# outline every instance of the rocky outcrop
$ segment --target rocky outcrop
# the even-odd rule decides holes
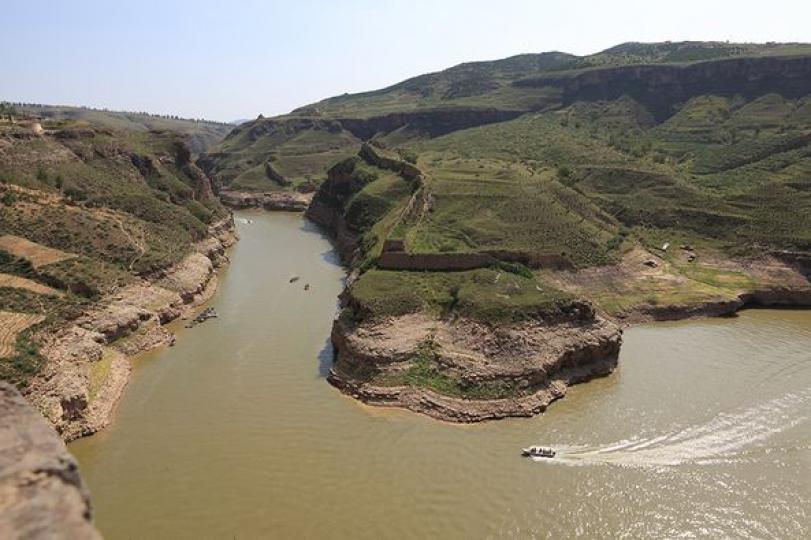
[[[621,330],[615,324],[597,317],[574,317],[567,320],[491,325],[471,320],[442,321],[415,314],[377,322],[357,323],[349,311],[345,311],[335,322],[331,337],[337,353],[328,380],[343,392],[369,404],[400,407],[451,422],[474,422],[516,416],[530,416],[543,412],[551,402],[564,396],[567,386],[610,374],[616,366],[621,342]],[[416,380],[411,377],[415,369],[418,374]],[[430,352],[426,358],[426,346]]]
[[[151,275],[103,298],[66,327],[42,338],[41,354],[46,360],[45,365],[27,390],[27,397],[54,426],[63,439],[70,440],[96,432],[110,422],[113,410],[127,383],[131,367],[127,357],[172,342],[175,337],[163,326],[211,298],[217,287],[216,268],[228,261],[224,250],[236,240],[232,220],[228,218],[209,227],[209,237],[196,245],[195,251],[171,268]]]
[[[280,211],[301,212],[306,211],[313,197],[313,193],[285,192],[266,192],[262,193],[231,191],[223,189],[220,193],[220,199],[223,204],[233,209],[261,208],[272,211]]]
[[[0,537],[7,539],[33,539],[37,538],[81,540],[102,538],[91,522],[91,509],[88,492],[79,473],[76,461],[67,451],[64,444],[44,419],[26,401],[16,389],[0,381]]]
[[[358,177],[354,174],[357,157],[337,163],[328,171],[327,178],[315,194],[306,213],[307,218],[324,228],[332,237],[343,261],[349,263],[356,258],[360,242],[360,235],[350,227],[345,218],[344,213],[346,203],[365,186],[368,180]]]

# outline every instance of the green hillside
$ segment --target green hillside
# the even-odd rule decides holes
[[[628,43],[583,58],[556,52],[465,64],[437,73],[420,76],[381,90],[331,98],[275,118],[261,118],[237,128],[199,162],[221,185],[243,190],[288,190],[322,183],[309,214],[337,233],[352,263],[364,272],[349,292],[359,313],[375,316],[425,309],[440,314],[455,310],[485,318],[531,318],[572,293],[592,298],[606,312],[620,312],[637,306],[732,298],[769,278],[750,271],[756,259],[785,252],[809,253],[811,242],[811,46],[802,44]],[[594,268],[612,268],[618,277],[583,285],[560,271],[586,275]],[[644,274],[645,257],[654,257],[655,275]],[[418,178],[402,173],[409,165],[417,168]]]
[[[286,190],[323,181],[329,166],[355,153],[362,142],[374,139],[392,147],[480,125],[514,119],[526,113],[560,110],[578,101],[612,101],[629,94],[641,105],[637,113],[659,123],[673,116],[690,99],[703,95],[742,96],[749,101],[775,90],[784,90],[785,97],[798,98],[807,93],[806,79],[788,72],[780,73],[781,66],[802,72],[797,63],[811,55],[811,44],[737,44],[714,42],[651,43],[627,43],[590,56],[581,57],[559,52],[520,55],[502,60],[466,63],[437,73],[422,75],[376,91],[334,97],[295,110],[288,115],[258,119],[235,128],[224,141],[205,154],[200,165],[225,186],[248,191]],[[777,79],[747,76],[750,70],[766,73],[776,69]],[[628,66],[645,66],[645,72],[629,71]],[[684,85],[667,84],[684,77]]]

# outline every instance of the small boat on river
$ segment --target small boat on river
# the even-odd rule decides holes
[[[522,455],[526,457],[555,458],[556,453],[553,449],[537,446],[530,446],[530,447],[522,449]]]

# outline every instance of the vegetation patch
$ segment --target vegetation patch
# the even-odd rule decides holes
[[[378,270],[373,269],[364,273],[350,289],[350,295],[362,315],[373,319],[425,311],[444,317],[463,316],[485,321],[514,321],[540,319],[556,315],[572,301],[572,296],[535,278],[531,279],[515,274],[491,269],[482,269],[460,272],[413,272]]]
[[[90,370],[89,401],[93,401],[97,396],[99,392],[103,387],[109,376],[112,364],[118,354],[110,349],[105,349],[101,359],[91,363]]]
[[[513,397],[521,393],[527,393],[527,389],[519,390],[513,382],[504,380],[498,380],[472,383],[464,380],[449,370],[445,369],[442,365],[436,348],[432,341],[428,340],[420,344],[417,351],[409,361],[408,367],[402,371],[382,373],[373,379],[373,383],[385,386],[410,386],[429,389],[443,395],[466,399],[492,400]]]

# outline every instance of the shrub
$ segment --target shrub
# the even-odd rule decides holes
[[[410,149],[400,148],[402,149],[398,149],[398,153],[402,159],[408,163],[412,164],[416,164],[418,159],[418,154],[414,151]]]
[[[11,191],[6,191],[0,200],[4,206],[10,206],[14,204],[17,200],[17,194]]]

